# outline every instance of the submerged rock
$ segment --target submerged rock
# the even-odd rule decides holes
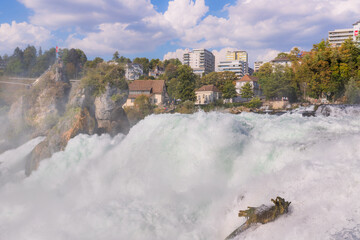
[[[274,206],[270,206],[262,205],[259,207],[250,207],[246,210],[240,210],[238,216],[241,217],[246,217],[247,221],[242,225],[230,234],[225,240],[229,240],[234,238],[249,228],[253,225],[258,223],[265,224],[274,220],[285,213],[288,213],[288,208],[291,203],[280,197],[275,198],[270,200],[274,203]]]

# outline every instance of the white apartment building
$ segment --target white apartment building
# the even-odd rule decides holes
[[[125,65],[125,76],[127,80],[136,80],[140,78],[143,74],[143,66],[141,64],[129,63]]]
[[[341,45],[344,41],[350,38],[354,41],[360,41],[356,38],[358,38],[360,26],[360,21],[357,22],[353,24],[353,28],[345,29],[338,29],[333,31],[329,31],[328,34],[329,43],[333,46],[337,47]]]
[[[246,51],[242,51],[236,50],[238,51],[227,51],[226,56],[226,61],[241,61],[245,63],[246,67],[245,72],[244,74],[248,74],[248,53]]]
[[[194,50],[190,52],[183,55],[183,64],[186,65],[190,66],[193,70],[194,73],[201,76],[209,73],[215,71],[215,56],[209,51],[205,49],[194,49]]]
[[[280,58],[275,58],[275,59],[270,61],[270,62],[273,66],[274,68],[277,65],[281,65],[285,67],[286,66],[291,66],[292,64],[291,60],[287,57],[282,57]]]
[[[258,62],[254,62],[254,72],[257,72],[264,63],[263,61],[256,61]]]
[[[246,75],[248,70],[248,66],[246,62],[238,60],[228,60],[226,61],[220,61],[220,63],[218,65],[218,71],[220,72],[227,71],[234,72],[238,78],[239,79]]]

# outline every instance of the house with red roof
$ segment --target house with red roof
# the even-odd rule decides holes
[[[258,78],[254,76],[244,75],[241,79],[236,81],[235,87],[238,94],[241,94],[241,89],[246,83],[250,83],[251,86],[255,96],[260,96],[261,94],[260,87],[258,82]]]
[[[195,105],[205,105],[214,102],[219,99],[220,99],[222,94],[221,93],[219,89],[216,86],[212,85],[205,85],[195,91],[196,97]]]
[[[148,96],[151,104],[158,105],[165,105],[169,101],[169,97],[166,90],[165,80],[136,80],[129,84],[129,94],[128,98],[126,102],[123,106],[128,107],[133,107],[134,105],[135,100],[138,96],[143,95]]]

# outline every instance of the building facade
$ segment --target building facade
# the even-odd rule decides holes
[[[195,105],[204,105],[215,102],[219,99],[221,98],[221,93],[218,88],[217,88],[213,85],[205,85],[195,91],[196,97]]]
[[[287,57],[281,57],[270,61],[270,62],[273,66],[274,68],[277,65],[281,65],[285,67],[286,66],[291,66],[292,64],[291,60]]]
[[[246,51],[242,51],[236,50],[238,51],[227,51],[226,56],[226,61],[241,61],[245,63],[246,67],[245,72],[244,74],[248,74],[248,53]]]
[[[138,96],[143,95],[149,97],[150,103],[156,105],[166,105],[169,100],[169,97],[167,93],[165,82],[165,80],[134,80],[133,82],[129,84],[129,94],[128,98],[126,102],[123,106],[126,107],[133,107],[135,102],[135,100]]]
[[[333,31],[329,31],[328,34],[328,39],[330,44],[335,47],[339,47],[344,41],[350,38],[351,39],[354,41],[355,41],[359,42],[359,38],[358,40],[360,25],[360,21],[357,22],[353,24],[353,28],[343,29],[337,29]]]
[[[230,61],[226,60],[228,61],[221,61],[218,65],[218,71],[223,72],[223,71],[227,71],[234,72],[238,78],[239,79],[245,75],[247,74],[248,68],[247,63],[243,61],[236,60]]]
[[[194,49],[194,50],[190,52],[183,55],[183,64],[186,65],[190,66],[193,70],[194,73],[201,76],[215,71],[215,56],[209,51],[205,49]]]
[[[250,84],[252,87],[253,93],[254,91],[254,96],[260,96],[261,94],[260,87],[258,82],[258,78],[253,76],[246,75],[239,80],[237,80],[235,85],[236,91],[239,94],[241,94],[241,89],[246,83],[250,83]]]
[[[265,63],[262,61],[256,61],[258,62],[254,62],[254,72],[255,72],[259,71],[260,67]]]
[[[143,74],[143,66],[141,64],[129,63],[125,65],[125,75],[126,79],[131,81],[139,79]]]

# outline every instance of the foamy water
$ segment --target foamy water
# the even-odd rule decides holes
[[[360,128],[359,115],[337,112],[336,116],[303,118],[300,114],[287,114],[280,116],[249,114],[234,115],[217,113],[198,113],[191,115],[160,115],[148,117],[132,128],[127,136],[119,135],[113,139],[107,135],[97,136],[80,135],[70,141],[65,151],[57,153],[51,158],[42,162],[38,170],[26,179],[21,166],[23,157],[30,152],[37,139],[13,151],[9,159],[9,152],[0,155],[0,239],[14,240],[29,239],[79,240],[88,239],[182,239],[223,239],[246,220],[237,217],[238,210],[270,203],[270,199],[279,195],[292,203],[290,213],[269,224],[253,227],[241,235],[240,239],[360,239]]]

